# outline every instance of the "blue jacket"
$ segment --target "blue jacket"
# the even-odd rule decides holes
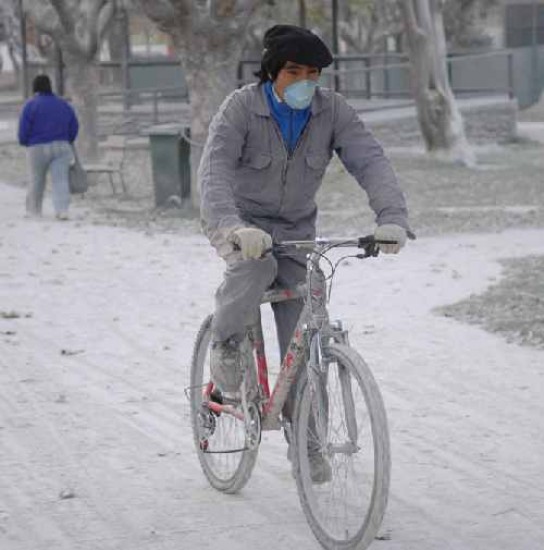
[[[68,102],[52,93],[39,93],[25,103],[20,117],[18,135],[19,143],[24,146],[29,146],[57,141],[66,141],[72,143],[77,137],[79,126],[74,110]]]
[[[264,85],[272,116],[277,123],[281,132],[288,151],[292,153],[295,149],[299,139],[311,115],[311,111],[309,107],[306,109],[293,109],[284,102],[278,101],[272,89],[272,83],[269,81]]]

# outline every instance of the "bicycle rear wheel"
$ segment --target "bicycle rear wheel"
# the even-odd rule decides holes
[[[190,396],[192,425],[195,444],[200,464],[210,484],[218,490],[227,493],[234,493],[240,490],[250,478],[258,453],[258,445],[252,444],[252,449],[248,449],[245,423],[231,414],[223,413],[217,414],[209,410],[205,405],[204,391],[211,378],[210,361],[211,327],[212,316],[210,314],[204,321],[197,336],[193,353],[191,368],[191,381]],[[256,407],[250,403],[250,411],[258,415]]]
[[[326,368],[321,381],[322,398],[317,400],[308,380],[302,382],[298,393],[294,421],[295,445],[295,475],[300,501],[312,531],[323,547],[332,550],[362,550],[368,547],[375,537],[383,519],[388,497],[390,473],[390,448],[385,408],[377,385],[367,365],[357,352],[345,345],[332,343],[323,353],[323,361]],[[321,453],[321,458],[329,462],[332,471],[330,481],[319,484],[312,483],[310,476],[310,454]],[[326,410],[316,411],[318,401],[323,404]]]

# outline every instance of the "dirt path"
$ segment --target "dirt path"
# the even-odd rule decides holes
[[[211,308],[213,292],[223,269],[202,237],[152,234],[90,224],[87,218],[66,223],[22,219],[23,191],[0,184],[0,549],[4,550],[104,550],[255,549],[318,549],[301,512],[285,454],[285,445],[279,433],[265,434],[256,470],[246,490],[234,497],[221,496],[206,485],[193,450],[183,390],[187,384],[190,353],[198,323]],[[544,231],[528,230],[499,234],[419,240],[396,258],[382,258],[364,265],[354,263],[339,272],[333,295],[333,316],[343,317],[351,331],[352,343],[364,353],[382,388],[389,416],[393,449],[393,472],[390,505],[381,534],[388,540],[376,541],[373,548],[384,550],[533,550],[544,547],[544,352],[508,344],[497,336],[431,313],[431,309],[483,290],[501,274],[498,262],[508,244],[509,255],[544,254]]]

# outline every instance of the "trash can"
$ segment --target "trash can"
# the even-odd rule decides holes
[[[152,126],[147,132],[150,140],[150,149],[155,202],[155,206],[161,206],[177,204],[181,205],[190,200],[191,188],[190,145],[184,136],[189,134],[189,128],[184,125],[171,123]]]

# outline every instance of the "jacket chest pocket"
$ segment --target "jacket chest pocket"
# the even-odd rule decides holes
[[[249,199],[261,203],[267,203],[274,199],[276,194],[273,188],[271,173],[273,167],[272,156],[268,153],[249,149],[245,151],[236,170],[235,185],[235,192],[239,200]]]
[[[319,154],[313,153],[308,153],[305,158],[305,183],[304,187],[306,196],[313,197],[320,185],[330,159],[326,153]]]
[[[308,168],[312,173],[316,174],[323,175],[329,162],[329,157],[326,153],[321,154],[311,153],[306,155],[306,163]]]
[[[253,152],[249,151],[243,156],[241,164],[241,169],[263,170],[269,167],[272,161],[271,155],[266,153],[260,152]]]

